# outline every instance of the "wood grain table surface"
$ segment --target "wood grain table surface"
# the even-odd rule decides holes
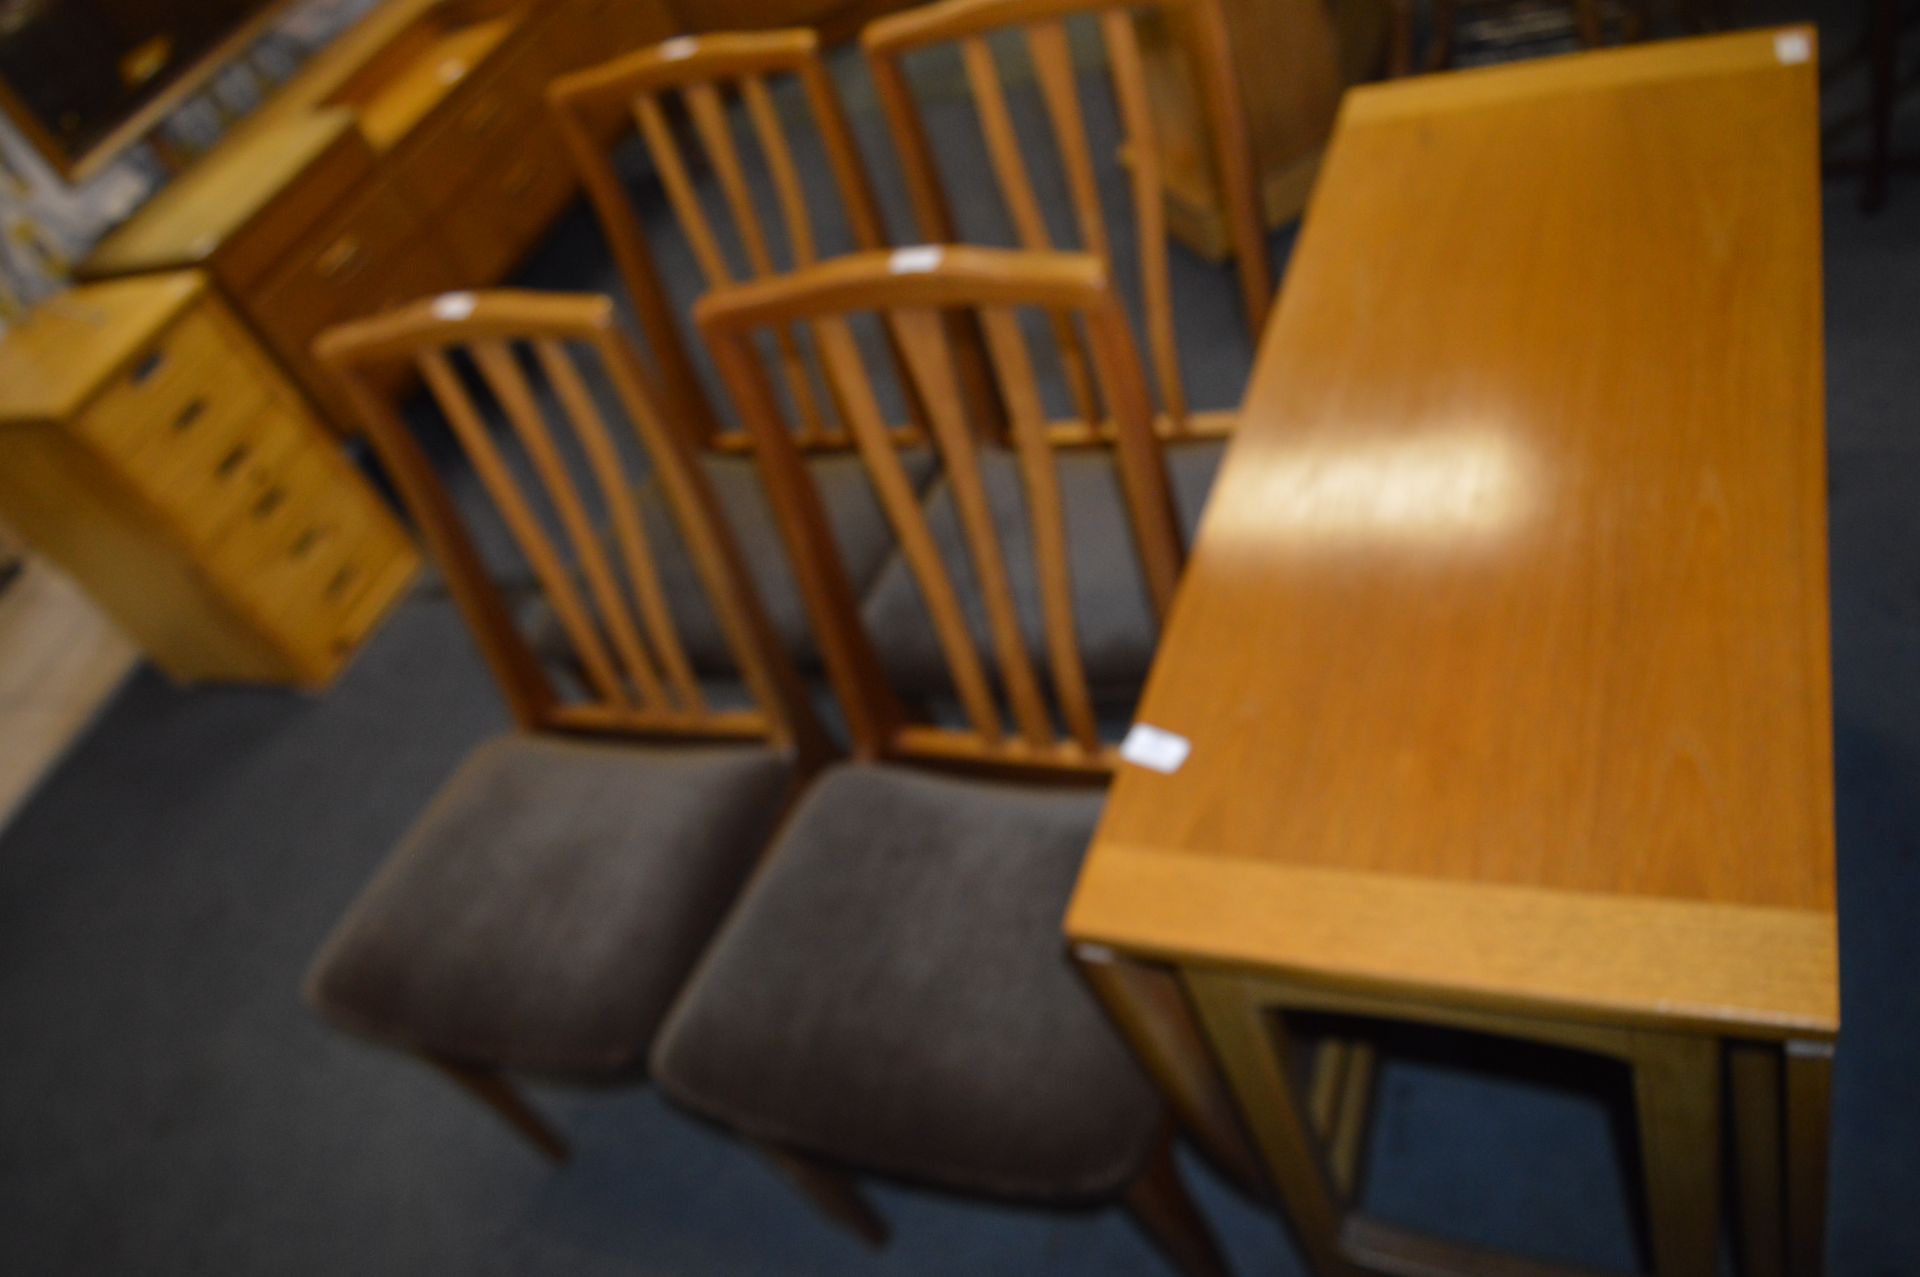
[[[1349,93],[1138,717],[1192,742],[1186,763],[1171,773],[1123,768],[1067,918],[1071,938],[1168,961],[1241,966],[1352,989],[1414,993],[1458,1005],[1759,1038],[1829,1039],[1839,1024],[1834,872],[1816,49],[1809,28],[1681,41],[1371,87]]]

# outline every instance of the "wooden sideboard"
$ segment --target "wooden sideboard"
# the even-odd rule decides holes
[[[47,302],[0,341],[0,512],[35,548],[75,577],[164,670],[180,681],[220,680],[321,686],[330,680],[413,579],[419,561],[411,542],[366,480],[348,463],[298,392],[196,271],[105,282],[75,289]]]
[[[335,322],[445,289],[486,286],[506,275],[571,199],[577,183],[542,108],[544,85],[557,74],[671,36],[675,21],[662,0],[389,0],[312,63],[254,118],[98,246],[78,269],[89,280],[192,268],[203,271],[339,431],[348,432],[351,420],[310,355],[313,336]]]

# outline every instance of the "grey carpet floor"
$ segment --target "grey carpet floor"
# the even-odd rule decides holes
[[[296,998],[305,960],[396,837],[469,747],[505,724],[497,698],[446,598],[428,587],[411,598],[325,698],[172,686],[142,671],[0,841],[0,1273],[366,1274],[1165,1273],[1119,1213],[1034,1214],[882,1184],[876,1192],[898,1238],[885,1254],[871,1255],[822,1223],[748,1153],[643,1091],[539,1093],[579,1153],[553,1171],[464,1098],[417,1066],[321,1028]],[[1920,361],[1920,183],[1904,182],[1880,219],[1859,217],[1851,184],[1828,184],[1827,212],[1835,677],[1845,1037],[1838,1064],[1833,1141],[1832,1272],[1850,1277],[1920,1273],[1920,1097],[1913,1082],[1920,1053],[1920,855],[1920,448],[1914,405]],[[1386,1068],[1370,1161],[1368,1204],[1402,1223],[1618,1271],[1635,1263],[1617,1075],[1552,1054],[1491,1053],[1474,1041],[1408,1038]],[[1304,1272],[1282,1225],[1188,1159],[1205,1206],[1243,1274]],[[521,278],[534,287],[613,287],[591,222],[576,209]],[[1188,334],[1198,350],[1245,355],[1203,323]]]

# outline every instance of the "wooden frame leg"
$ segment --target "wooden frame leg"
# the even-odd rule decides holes
[[[812,1204],[820,1213],[861,1240],[868,1247],[877,1250],[885,1245],[890,1234],[887,1225],[862,1192],[853,1176],[794,1151],[763,1143],[755,1143],[761,1152]]]
[[[1161,1144],[1138,1178],[1124,1190],[1123,1201],[1133,1218],[1185,1277],[1226,1277],[1230,1270],[1207,1222],[1188,1193],[1175,1162],[1171,1135]]]
[[[1355,1271],[1341,1252],[1342,1207],[1311,1127],[1282,1066],[1288,1054],[1284,1025],[1264,1010],[1256,990],[1246,978],[1225,972],[1190,970],[1183,973],[1196,1010],[1266,1162],[1276,1190],[1311,1269],[1320,1277],[1342,1277]]]
[[[1731,1142],[1734,1156],[1736,1221],[1741,1277],[1784,1277],[1785,1251],[1782,1132],[1783,1110],[1781,1054],[1771,1043],[1731,1043],[1728,1049],[1728,1076],[1730,1088]]]
[[[438,1057],[426,1057],[438,1070],[490,1108],[549,1159],[557,1164],[565,1163],[571,1154],[567,1144],[528,1103],[515,1087],[498,1070],[478,1069]]]
[[[1263,1200],[1268,1196],[1264,1172],[1176,976],[1170,970],[1084,945],[1076,953],[1079,969],[1108,1013],[1169,1100],[1185,1132],[1198,1143],[1211,1160],[1251,1195]]]
[[[1720,1215],[1720,1042],[1712,1037],[1637,1034],[1633,1060],[1633,1081],[1647,1194],[1646,1211],[1653,1271],[1659,1277],[1716,1277]]]
[[[1830,1042],[1791,1041],[1785,1047],[1787,1244],[1791,1277],[1819,1277],[1825,1262],[1828,1156],[1833,1048]]]
[[[1372,1043],[1335,1037],[1320,1042],[1316,1055],[1308,1105],[1312,1120],[1326,1148],[1329,1174],[1341,1198],[1352,1201],[1358,1190],[1372,1098],[1377,1057]]]

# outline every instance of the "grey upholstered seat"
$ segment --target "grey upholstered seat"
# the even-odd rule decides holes
[[[1152,620],[1117,471],[1110,450],[1059,452],[1056,464],[1065,516],[1075,615],[1087,678],[1093,687],[1126,690],[1143,682],[1157,645],[1157,628]],[[862,605],[866,626],[899,691],[934,696],[952,687],[950,673],[914,576],[905,559],[891,556]],[[1014,456],[998,450],[981,455],[981,470],[1028,650],[1043,676],[1046,668],[1044,620],[1023,483]],[[990,670],[997,664],[981,591],[969,568],[971,562],[947,481],[941,477],[929,488],[924,502],[929,529],[939,545],[979,652]],[[1222,441],[1172,445],[1164,451],[1183,535],[1190,543],[1224,450]]]
[[[1070,963],[1060,923],[1100,810],[1101,793],[949,778],[888,765],[848,765],[818,779],[662,1029],[652,1057],[655,1082],[685,1106],[762,1141],[954,1189],[1045,1201],[1092,1199],[1117,1191],[1137,1174],[1161,1127],[1161,1102]]]
[[[761,852],[779,814],[792,769],[785,756],[763,747],[654,747],[511,735],[484,744],[465,761],[336,928],[308,972],[308,997],[330,1021],[384,1042],[475,1066],[503,1067],[564,1076],[601,1076],[641,1068],[656,1026]]]
[[[786,555],[775,517],[751,455],[710,455],[700,458],[722,509],[723,519],[739,545],[773,629],[787,652],[802,668],[817,668],[820,660],[800,588]],[[738,667],[654,479],[639,488],[645,530],[652,543],[664,593],[691,663],[704,676],[731,673]],[[808,461],[856,590],[864,590],[881,569],[893,546],[893,536],[860,458],[850,453],[818,453]],[[564,667],[574,661],[573,648],[542,601],[526,624],[534,648],[552,663]],[[929,449],[913,449],[899,454],[910,477],[918,485],[929,479],[937,462]]]

